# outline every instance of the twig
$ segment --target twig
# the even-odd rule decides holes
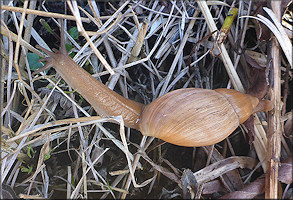
[[[72,20],[75,21],[75,17],[73,16],[61,14],[49,12],[40,11],[36,10],[26,9],[26,13],[29,14],[38,15],[36,16],[50,17],[62,19]],[[18,12],[23,13],[24,11],[24,9],[19,7],[15,7],[3,5],[1,5],[1,9],[4,10],[15,12]],[[90,19],[81,17],[81,21],[89,23],[90,21]]]
[[[270,112],[269,117],[270,117],[269,122],[268,141],[267,162],[267,166],[265,184],[265,197],[269,199],[278,199],[278,170],[280,162],[281,140],[281,133],[282,135],[281,126],[281,120],[280,122],[281,112],[282,108],[281,107],[281,64],[279,45],[277,39],[273,37],[271,42],[272,46],[271,53],[272,61],[273,81],[273,85],[270,91],[270,96],[273,101],[274,105],[274,110]],[[271,4],[272,9],[279,21],[281,20],[281,2],[277,1],[272,1]]]
[[[223,43],[217,45],[221,53],[220,55],[222,59],[224,65],[235,89],[241,92],[244,92],[244,89],[238,75],[237,74],[232,62],[225,47]],[[210,12],[206,3],[206,1],[202,1],[198,0],[197,2],[206,19],[206,21],[210,30],[210,32],[217,30],[217,28]],[[212,35],[215,41],[216,41],[216,35],[214,34]]]

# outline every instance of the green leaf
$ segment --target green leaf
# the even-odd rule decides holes
[[[75,186],[75,179],[73,175],[72,178],[72,184],[75,188],[76,184]]]
[[[29,147],[27,150],[27,154],[29,158],[33,158],[32,157],[30,153],[31,148]]]
[[[107,181],[108,188],[112,191],[113,191],[110,184],[108,180]]]
[[[73,47],[73,46],[69,44],[65,44],[65,46],[68,53]]]
[[[43,26],[49,33],[53,34],[53,31],[50,26],[45,20],[41,18],[39,21]]]
[[[44,156],[44,161],[49,159],[51,157],[50,153],[51,154],[52,149],[50,148],[49,152],[47,152],[49,153]]]
[[[69,51],[74,47],[70,44],[65,44],[67,52],[71,52]],[[74,57],[76,53],[74,52],[73,52],[69,54],[69,57],[73,58]]]
[[[33,168],[32,164],[31,166],[30,164],[29,168],[22,166],[21,167],[21,171],[29,174],[32,172]]]
[[[77,39],[79,35],[79,33],[77,29],[77,27],[73,27],[68,31],[70,32],[68,32],[70,36],[74,39]]]
[[[31,146],[30,144],[27,149],[27,154],[29,158],[32,158],[31,152],[34,154],[35,153],[32,147]]]
[[[28,61],[30,69],[30,70],[34,71],[42,67],[43,66],[39,61],[40,58],[42,58],[37,55],[38,54],[32,53],[28,53],[27,56]]]

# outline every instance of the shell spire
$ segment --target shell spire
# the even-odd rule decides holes
[[[256,107],[257,107],[259,103],[259,99],[250,95],[242,93],[238,91],[231,89],[219,88],[221,89],[215,89],[215,91],[224,96],[230,103],[233,107],[239,119],[239,124],[241,124],[247,120],[251,115],[254,111]]]

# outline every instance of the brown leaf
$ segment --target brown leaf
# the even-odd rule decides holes
[[[180,179],[176,176],[177,175],[171,172],[167,169],[154,163],[145,153],[143,153],[141,154],[144,159],[151,164],[154,168],[155,169],[171,180],[177,183],[178,184],[180,183]]]
[[[251,199],[263,193],[264,193],[265,185],[265,174],[264,174],[258,178],[254,181],[247,185],[242,189],[240,191],[232,192],[221,197],[220,199]],[[279,181],[280,181],[287,184],[291,184],[292,182],[292,155],[282,162],[280,167],[279,170]]]
[[[246,50],[244,55],[247,62],[254,68],[262,70],[265,70],[266,66],[265,66],[267,61],[266,57],[265,57],[261,54],[257,52],[250,51]]]
[[[292,155],[287,158],[287,159],[282,162],[280,167],[279,168],[279,174],[278,178],[282,183],[291,184],[292,182],[292,166],[293,168],[292,161]]]
[[[252,169],[256,166],[257,162],[257,160],[253,158],[241,156],[234,156],[230,157],[212,164],[194,173],[194,175],[199,185],[209,181],[213,180],[222,175],[232,170],[239,168],[247,168]]]
[[[260,194],[264,193],[265,180],[265,176],[263,175],[262,175],[254,181],[247,185],[242,189],[239,191],[232,192],[228,194],[222,196],[220,199],[251,199]]]
[[[243,184],[238,170],[237,169],[233,169],[235,170],[228,171],[220,177],[221,180],[226,188],[230,191],[234,191],[239,189],[243,187]],[[216,148],[214,148],[212,153],[211,162],[214,163],[221,161],[225,159],[219,152]],[[211,151],[211,147],[209,146],[205,147],[203,147],[204,150],[208,152]]]
[[[293,119],[292,115],[289,115],[289,117],[287,121],[285,123],[284,127],[284,131],[287,137],[291,137],[289,136],[293,134],[293,128],[292,130],[293,126]]]
[[[249,76],[251,84],[250,88],[247,90],[247,94],[249,94],[258,98],[261,99],[266,95],[267,91],[267,84],[265,71],[264,67],[259,64],[251,57],[246,54],[245,55],[246,60],[252,67],[250,70]]]
[[[251,86],[247,91],[247,93],[260,99],[261,99],[266,96],[267,92],[267,84],[266,79],[265,70],[254,69],[253,72],[254,74],[255,72],[256,76],[254,83]]]
[[[251,145],[254,140],[255,131],[254,128],[254,118],[255,117],[251,116],[242,124],[247,128],[248,132],[249,140],[249,145]]]
[[[215,181],[211,181],[204,184],[202,194],[211,194],[213,193],[226,191],[226,190],[223,186],[219,180],[213,180]]]
[[[195,195],[197,193],[198,185],[196,180],[191,170],[189,169],[185,169],[183,172],[181,179],[181,183],[183,194],[183,198],[186,199],[190,199],[190,193],[189,195],[187,186],[191,186],[190,187]]]

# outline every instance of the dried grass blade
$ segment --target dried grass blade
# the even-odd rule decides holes
[[[273,23],[263,16],[258,14],[258,17],[248,16],[243,16],[241,17],[246,17],[255,19],[260,21],[264,24],[270,29],[277,39],[285,54],[288,61],[291,66],[291,68],[293,67],[292,58],[292,47],[293,49],[291,42],[287,42],[288,36],[286,35],[283,36],[281,32],[278,29]],[[283,39],[286,38],[285,40]]]
[[[127,63],[130,63],[134,61],[139,54],[141,50],[141,48],[143,44],[145,37],[148,26],[148,22],[149,23],[147,19],[142,23],[142,24],[140,29],[134,46],[133,46],[131,54],[129,59]]]
[[[223,63],[230,78],[235,89],[241,92],[244,92],[244,89],[240,79],[235,69],[227,51],[227,50],[222,42],[221,44],[217,44],[217,46],[219,49],[221,53],[220,55],[222,59]],[[211,32],[218,30],[211,14],[206,1],[197,0],[197,2],[206,20],[206,22]],[[216,36],[215,34],[211,35],[213,36],[214,40],[216,40]]]
[[[76,18],[76,21],[77,25],[80,29],[82,34],[85,38],[93,50],[96,55],[107,70],[111,75],[115,74],[115,73],[104,57],[102,55],[91,40],[90,38],[83,27],[82,23],[78,18],[75,13],[72,5],[68,0],[67,2],[68,6],[69,6],[71,11]]]
[[[252,169],[256,166],[257,162],[257,160],[249,157],[239,156],[234,156],[230,157],[212,164],[194,173],[194,175],[199,185],[209,181],[213,180],[218,177],[229,171],[233,170],[240,167],[241,168],[247,168]]]
[[[112,118],[120,124],[120,134],[123,144],[125,148],[125,150],[124,152],[126,156],[129,169],[132,180],[134,187],[139,188],[139,187],[143,187],[150,183],[154,178],[154,177],[147,180],[140,184],[137,184],[135,180],[134,172],[132,166],[130,156],[130,152],[129,152],[127,143],[125,135],[124,126],[124,122],[121,116],[117,116]]]
[[[71,20],[75,20],[74,16],[62,14],[49,12],[40,11],[36,10],[26,9],[26,13],[29,14],[33,14],[39,16],[47,17],[51,17],[55,18]],[[24,12],[24,10],[23,8],[10,6],[5,5],[1,5],[1,10],[5,10],[15,12],[20,12],[20,13]],[[90,21],[89,19],[82,17],[81,16],[81,21],[89,23]]]
[[[83,180],[86,175],[89,171],[100,158],[100,157],[107,152],[110,148],[106,148],[100,155],[100,156],[99,156],[92,162],[91,166],[88,167],[86,171],[80,179],[80,180],[77,185],[73,192],[72,193],[70,197],[72,199],[77,198],[78,193],[77,195],[77,193],[81,186],[83,182]]]

